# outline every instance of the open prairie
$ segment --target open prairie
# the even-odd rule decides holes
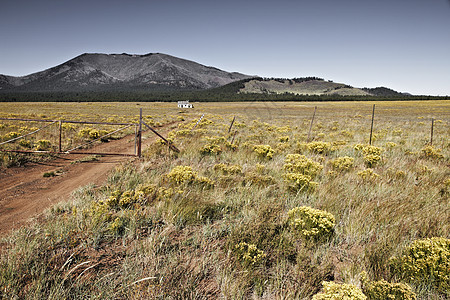
[[[447,299],[450,295],[450,214],[449,205],[450,183],[450,101],[423,101],[387,102],[275,102],[194,103],[194,109],[178,109],[175,103],[0,103],[0,118],[16,118],[137,123],[141,107],[145,122],[156,128],[165,126],[164,136],[182,152],[173,153],[166,143],[157,139],[144,149],[142,158],[129,159],[115,166],[104,183],[82,186],[49,210],[33,225],[21,228],[5,237],[0,262],[0,295],[5,298],[183,299],[238,298],[273,299],[309,299],[325,288],[338,284],[369,299],[386,299],[392,295],[400,299]],[[114,130],[115,126],[76,125],[64,129],[64,148],[91,140],[90,132]],[[49,126],[38,133],[7,146],[11,149],[35,149],[41,140],[49,140],[48,148],[57,147],[57,128]],[[43,125],[20,121],[0,121],[1,142]],[[4,167],[28,159],[10,154],[1,154]],[[113,137],[118,139],[136,129],[132,127]]]

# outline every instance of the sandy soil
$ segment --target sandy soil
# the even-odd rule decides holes
[[[101,156],[98,161],[81,162],[73,163],[89,155],[77,154],[59,155],[56,159],[42,163],[29,163],[24,167],[0,168],[0,237],[7,235],[10,231],[25,225],[31,220],[42,214],[44,210],[59,202],[70,200],[71,193],[78,188],[90,184],[100,185],[105,182],[109,173],[116,165],[128,160],[137,158],[133,157],[113,156]],[[97,152],[134,153],[134,135],[93,147],[88,151]],[[148,139],[143,139],[143,148],[157,137],[151,133],[147,133]],[[45,172],[60,171],[59,175],[52,177],[42,177]]]

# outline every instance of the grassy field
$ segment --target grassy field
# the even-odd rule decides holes
[[[447,299],[450,295],[450,214],[449,205],[450,183],[450,101],[415,101],[411,102],[317,102],[195,103],[194,110],[179,110],[174,103],[80,103],[16,104],[0,103],[0,117],[27,117],[59,119],[108,120],[136,122],[141,107],[147,121],[154,125],[171,123],[168,138],[182,151],[176,155],[160,140],[145,150],[143,157],[117,167],[103,186],[85,186],[74,192],[72,197],[48,211],[43,221],[6,237],[0,260],[0,294],[2,298],[53,299],[208,299],[212,298],[245,299],[340,299],[346,294],[356,299],[387,299],[393,295],[398,299]],[[373,104],[376,104],[372,146],[368,146]],[[2,136],[17,130],[4,122]],[[429,145],[433,118],[433,146]],[[326,298],[327,292],[340,296]],[[313,107],[317,108],[312,126]],[[80,127],[72,132],[78,136]],[[203,119],[194,127],[203,113]]]

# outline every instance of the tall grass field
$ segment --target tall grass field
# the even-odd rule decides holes
[[[69,198],[48,210],[42,220],[4,237],[0,260],[0,296],[4,299],[448,299],[450,295],[450,101],[445,101],[386,102],[288,102],[194,103],[194,109],[178,109],[175,103],[26,103],[20,104],[0,103],[0,117],[65,119],[137,122],[141,107],[148,125],[169,127],[167,138],[182,152],[174,153],[165,142],[148,132],[146,137],[155,139],[142,156],[117,166],[103,186],[82,186]],[[2,120],[0,124],[1,140],[5,141],[11,134],[31,131],[28,124]],[[83,126],[66,130],[67,140],[90,139],[82,134]],[[54,146],[55,134],[50,133],[29,141],[31,148],[38,146],[38,140],[47,140]],[[14,157],[2,155],[3,167],[14,165]],[[18,141],[8,147],[26,147]],[[111,130],[92,126],[91,130]],[[371,135],[373,103],[375,110]]]

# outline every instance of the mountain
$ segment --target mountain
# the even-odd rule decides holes
[[[213,88],[222,86],[232,82],[251,77],[243,74],[226,72],[216,68],[205,66],[195,62],[159,53],[152,53],[144,55],[116,54],[90,54],[86,53],[55,67],[39,72],[25,76],[19,77],[0,75],[0,90],[7,91],[43,92],[48,91],[88,91],[111,90],[127,90],[131,89],[146,90],[193,90]]]

